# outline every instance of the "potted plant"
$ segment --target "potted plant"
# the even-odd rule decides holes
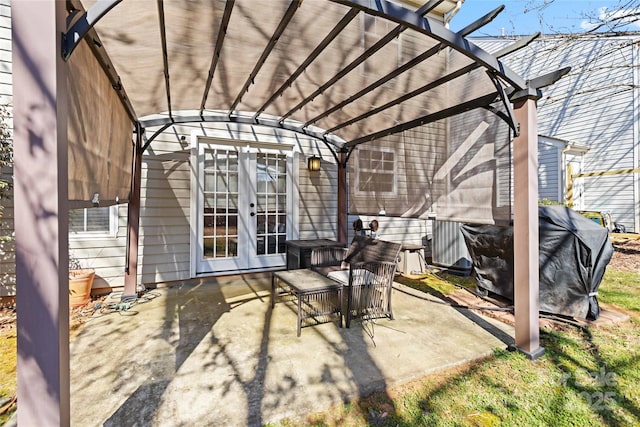
[[[90,301],[91,291],[95,274],[95,270],[91,268],[83,268],[79,260],[70,254],[69,261],[69,301],[70,307],[78,307],[86,304]]]

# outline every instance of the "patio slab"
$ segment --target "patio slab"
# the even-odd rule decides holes
[[[465,310],[456,310],[437,298],[416,292],[397,283],[392,294],[395,320],[353,321],[351,329],[339,328],[337,320],[303,328],[301,337],[296,337],[296,313],[291,302],[278,302],[272,311],[270,307],[270,274],[195,280],[147,291],[144,296],[149,301],[134,305],[128,310],[92,318],[71,344],[71,425],[94,426],[144,425],[149,426],[193,426],[197,425],[254,426],[328,409],[332,405],[488,355],[496,348],[504,348],[513,342],[513,329],[509,326]]]

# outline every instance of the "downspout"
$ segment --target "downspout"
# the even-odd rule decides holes
[[[640,126],[639,122],[640,118],[640,104],[639,100],[640,96],[640,72],[637,67],[632,67],[633,71],[632,77],[634,90],[633,95],[633,142],[634,146],[633,153],[633,162],[634,168],[640,167],[639,161],[640,157]],[[640,181],[640,174],[633,174],[633,180],[634,184],[633,188],[634,216],[634,231],[639,233],[640,229]],[[636,43],[633,43],[631,49],[631,63],[634,65],[640,56],[638,53],[640,48]]]
[[[461,7],[464,0],[458,0],[455,7],[451,10],[450,11],[445,13],[443,17],[443,22],[445,26],[445,28],[449,29],[449,24],[450,22],[453,18],[459,11]]]
[[[348,154],[346,150],[341,150],[338,155],[337,170],[337,240],[343,244],[347,244],[348,238],[348,211],[347,197],[348,193],[347,182],[347,166]]]

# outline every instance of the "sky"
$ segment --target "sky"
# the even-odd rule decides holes
[[[490,23],[473,33],[472,36],[527,35],[539,31],[544,34],[559,33],[581,33],[592,27],[595,22],[593,18],[602,19],[610,16],[626,6],[633,5],[637,6],[640,2],[629,0],[603,0],[599,1],[563,0],[465,0],[460,10],[454,17],[450,24],[450,28],[455,31],[460,29],[503,4],[506,8]],[[639,21],[634,24],[627,25],[621,29],[628,31],[640,31]]]

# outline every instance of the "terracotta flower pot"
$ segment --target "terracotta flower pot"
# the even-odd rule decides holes
[[[95,274],[94,269],[81,269],[79,270],[69,270],[69,302],[71,307],[76,307],[81,306],[89,302],[91,293],[91,290]]]

